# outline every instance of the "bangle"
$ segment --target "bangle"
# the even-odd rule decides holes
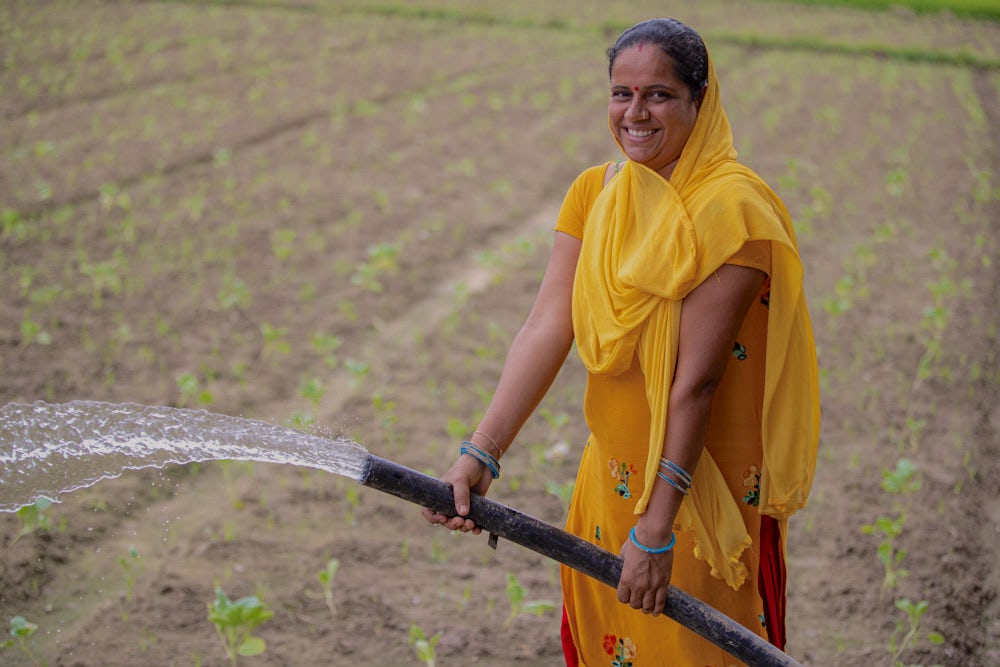
[[[500,475],[500,465],[496,458],[475,446],[470,441],[465,441],[460,448],[460,455],[469,455],[479,461],[489,469],[494,479],[497,479]]]
[[[692,485],[692,476],[682,468],[670,460],[665,458],[661,458],[660,465],[665,467],[689,487]]]
[[[473,436],[478,435],[482,436],[485,439],[492,445],[496,452],[496,458],[498,459],[503,453],[503,451],[494,439],[483,431],[477,430],[472,433]]]
[[[675,545],[676,541],[676,535],[672,531],[670,541],[666,546],[658,548],[650,548],[640,543],[636,537],[635,532],[635,527],[633,526],[629,533],[629,539],[633,545],[642,551],[649,554],[661,554],[671,551]]]
[[[661,471],[657,471],[657,477],[663,480],[678,490],[682,495],[687,496],[690,490],[690,487],[685,488],[680,484],[676,481],[666,475]]]

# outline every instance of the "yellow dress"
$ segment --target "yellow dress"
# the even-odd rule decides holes
[[[591,434],[583,453],[566,530],[617,554],[646,503],[661,451],[681,299],[725,262],[759,268],[769,275],[742,325],[713,404],[704,453],[694,474],[693,490],[678,514],[672,583],[767,638],[759,575],[761,513],[774,518],[780,530],[779,557],[787,517],[805,503],[814,471],[819,419],[817,370],[810,324],[801,289],[801,270],[793,231],[784,207],[756,175],[736,163],[728,122],[718,100],[718,87],[710,64],[709,87],[692,135],[669,183],[643,166],[629,163],[605,186],[606,164],[581,173],[565,198],[556,229],[584,240],[574,290],[574,333],[589,376],[584,411]],[[561,573],[566,616],[564,629],[579,665],[625,667],[649,665],[723,666],[740,664],[735,658],[668,618],[647,616],[617,601],[615,590],[564,566]],[[772,290],[778,294],[780,306],[772,306]]]

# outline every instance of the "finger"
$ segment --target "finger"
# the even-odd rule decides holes
[[[619,602],[624,603],[628,603],[631,597],[631,593],[628,587],[624,584],[620,583],[617,590],[617,598]]]
[[[469,511],[470,501],[470,490],[467,484],[457,482],[453,484],[453,491],[455,503],[455,507],[457,514],[463,517],[467,515]]]
[[[668,592],[668,588],[665,586],[658,589],[655,595],[654,607],[652,612],[653,616],[659,615],[665,608],[666,601]]]
[[[646,614],[651,614],[655,607],[656,596],[654,591],[647,591],[643,597],[642,611]]]

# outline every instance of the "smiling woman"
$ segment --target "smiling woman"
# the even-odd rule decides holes
[[[499,460],[549,387],[574,341],[588,374],[583,410],[591,433],[580,464],[567,520],[567,530],[623,557],[617,592],[569,568],[562,568],[564,653],[568,665],[639,664],[730,665],[733,658],[678,624],[653,617],[662,612],[670,582],[714,606],[779,647],[784,647],[784,539],[787,517],[804,505],[812,482],[819,433],[818,370],[793,227],[784,205],[754,172],[739,164],[711,60],[698,33],[673,19],[657,19],[628,29],[608,51],[610,81],[609,128],[628,160],[590,167],[571,186],[558,217],[552,253],[534,307],[514,340],[490,406],[445,478],[455,488],[456,518],[425,510],[427,520],[464,532],[481,530],[467,517],[470,490],[483,495],[500,472]]]

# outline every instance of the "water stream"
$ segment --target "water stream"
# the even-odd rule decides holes
[[[259,421],[189,409],[84,401],[59,404],[40,402],[28,404],[11,403],[0,408],[0,512],[13,512],[44,497],[57,501],[61,495],[93,485],[102,480],[118,477],[126,471],[216,460],[233,460],[287,464],[309,467],[361,480],[371,457],[361,446],[351,440],[326,438]]]

